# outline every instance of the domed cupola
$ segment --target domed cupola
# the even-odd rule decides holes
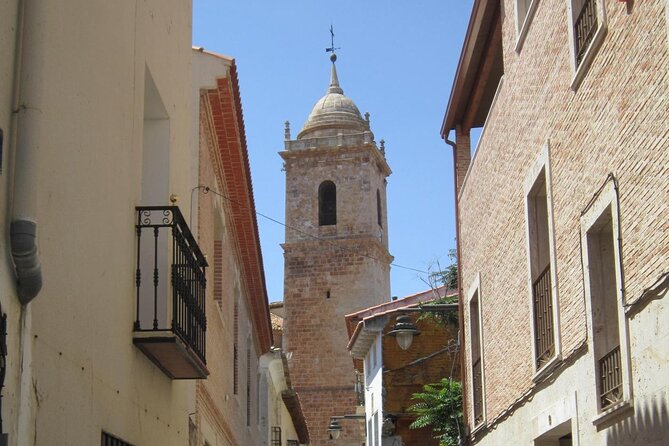
[[[297,140],[302,139],[327,136],[335,136],[340,133],[345,134],[361,133],[368,130],[366,122],[362,117],[359,110],[353,101],[342,93],[343,91],[339,84],[335,63],[336,59],[336,55],[332,54],[331,59],[332,63],[330,84],[325,95],[314,106],[303,128],[298,135]]]

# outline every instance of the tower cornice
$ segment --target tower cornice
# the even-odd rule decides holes
[[[339,145],[314,145],[299,149],[289,149],[287,144],[287,150],[278,153],[284,161],[305,160],[315,159],[322,160],[332,159],[333,162],[341,161],[342,156],[358,154],[368,154],[376,163],[381,171],[386,177],[391,175],[392,171],[384,155],[378,148],[373,140],[366,142],[347,145],[343,144]],[[292,141],[286,141],[286,143],[298,143],[308,142],[311,140],[296,140]],[[326,138],[313,138],[319,140],[336,138],[338,137],[328,137]],[[357,135],[340,135],[344,138]]]

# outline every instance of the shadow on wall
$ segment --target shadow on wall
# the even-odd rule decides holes
[[[608,429],[606,436],[608,446],[665,446],[669,440],[669,395],[665,392],[661,392],[655,396],[644,400],[639,400],[635,401],[634,414],[617,423]]]

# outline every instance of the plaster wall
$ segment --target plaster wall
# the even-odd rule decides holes
[[[21,307],[15,291],[14,269],[10,254],[9,237],[9,216],[11,201],[11,170],[8,166],[12,159],[9,154],[15,134],[14,93],[15,50],[17,38],[18,16],[18,0],[8,0],[0,3],[0,60],[4,61],[0,66],[0,137],[2,148],[0,163],[2,167],[0,174],[0,232],[3,236],[0,250],[0,314],[7,314],[7,343],[6,374],[2,391],[2,433],[8,433],[10,440],[17,439],[20,395],[20,376],[21,311]]]
[[[548,410],[556,402],[575,395],[580,445],[654,443],[666,426],[666,390],[669,380],[658,371],[669,355],[662,321],[667,321],[666,286],[656,302],[636,305],[625,317],[629,338],[634,410],[595,429],[592,422],[596,415],[594,361],[588,346],[579,227],[581,214],[611,172],[618,179],[625,305],[633,304],[667,269],[669,234],[664,223],[669,209],[669,152],[667,148],[669,97],[669,55],[666,37],[665,0],[628,3],[605,0],[608,32],[577,90],[571,89],[574,76],[568,31],[567,0],[546,0],[539,2],[521,50],[517,51],[513,0],[505,0],[503,10],[504,79],[461,192],[459,204],[462,283],[465,289],[481,274],[480,298],[485,364],[485,426],[474,443],[493,444],[531,444],[533,434],[527,431],[537,414]],[[531,308],[529,299],[523,181],[545,145],[549,143],[556,279],[562,361],[557,377],[534,377]],[[627,437],[632,427],[647,427],[649,436]],[[528,390],[533,396],[520,407],[516,403]],[[468,308],[464,317],[468,334]],[[467,358],[465,373],[472,367]],[[465,358],[471,357],[466,343]]]
[[[364,361],[365,385],[365,420],[367,428],[367,445],[376,445],[381,444],[381,430],[384,413],[383,380],[382,367],[383,369],[382,342],[383,336],[379,333],[373,343]],[[375,436],[376,440],[372,440]],[[377,414],[376,418],[373,416]]]
[[[168,145],[164,147],[171,161],[168,176],[169,192],[186,199],[178,204],[187,210],[191,179],[188,170],[179,168],[189,164],[187,148],[190,132],[190,71],[191,3],[174,0],[149,0],[141,2],[70,1],[66,3],[28,2],[37,29],[25,30],[30,42],[23,57],[37,59],[29,74],[21,73],[32,94],[20,104],[40,121],[31,137],[39,144],[34,188],[44,286],[38,298],[29,305],[32,323],[25,351],[32,351],[31,377],[27,393],[21,397],[28,408],[12,441],[27,445],[71,445],[99,443],[102,429],[133,444],[152,445],[185,444],[188,440],[188,414],[194,411],[194,382],[170,380],[132,344],[132,324],[135,318],[134,277],[135,257],[134,206],[141,204],[142,156],[145,72],[151,72],[170,121]],[[1,52],[11,47],[4,22],[14,15],[14,1],[7,15],[3,1]],[[1,120],[7,120],[7,94],[3,80]],[[146,204],[169,205],[168,193],[160,201]],[[13,156],[17,147],[9,146],[7,156]],[[1,274],[7,274],[8,260],[4,261]],[[28,53],[38,46],[40,54]],[[8,195],[2,192],[3,206]],[[3,174],[3,188],[8,188]]]

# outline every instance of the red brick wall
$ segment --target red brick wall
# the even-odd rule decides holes
[[[521,52],[515,52],[514,1],[504,1],[503,33],[505,74],[504,81],[464,187],[460,203],[461,263],[465,291],[480,271],[487,414],[488,420],[497,416],[532,385],[531,313],[529,299],[523,183],[529,170],[548,139],[550,144],[556,259],[563,355],[586,340],[586,322],[580,249],[579,221],[581,212],[611,171],[619,180],[624,275],[627,299],[633,300],[666,269],[669,238],[666,223],[669,212],[669,152],[666,141],[669,130],[669,60],[664,0],[635,1],[630,13],[625,2],[605,1],[609,32],[577,92],[571,91],[572,73],[565,0],[541,0]]]

